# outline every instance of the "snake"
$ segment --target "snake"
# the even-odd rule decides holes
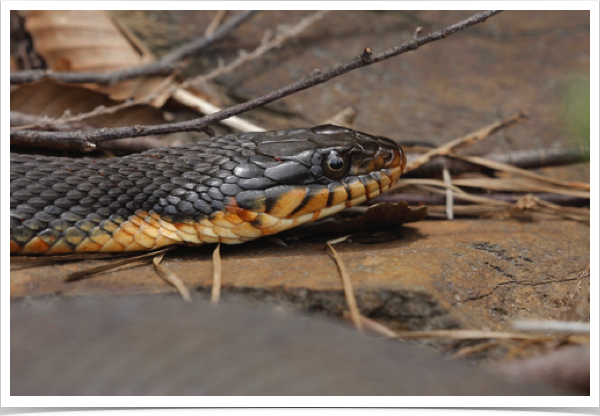
[[[406,155],[393,140],[334,125],[323,125],[315,127],[220,135],[189,145],[151,149],[140,153],[110,158],[74,158],[10,153],[10,245],[11,255],[55,255],[91,252],[102,253],[147,251],[178,244],[191,246],[214,243],[237,244],[250,241],[324,218],[376,197],[390,188],[399,178],[406,164]]]

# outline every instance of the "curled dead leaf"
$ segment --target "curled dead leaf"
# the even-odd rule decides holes
[[[116,105],[117,103],[104,95],[78,86],[64,84],[51,80],[45,80],[33,83],[20,85],[11,92],[10,98],[11,110],[42,117],[59,118],[67,112],[72,115],[83,113]],[[150,106],[138,105],[121,110],[115,114],[103,114],[84,120],[85,124],[97,127],[118,127],[139,124],[144,125],[159,124],[165,122],[161,111]]]
[[[31,36],[36,51],[44,58],[49,69],[57,71],[72,71],[89,72],[119,69],[141,65],[154,61],[155,57],[136,37],[123,27],[105,11],[43,10],[23,12],[25,17],[25,27]],[[131,98],[141,98],[157,90],[164,78],[160,76],[148,76],[125,81],[109,86],[94,84],[85,84],[85,87],[105,94],[114,100],[121,101]],[[153,98],[151,105],[160,108],[168,98],[168,94],[164,93]]]

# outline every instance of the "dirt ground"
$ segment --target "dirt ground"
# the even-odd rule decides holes
[[[568,11],[505,12],[478,25],[404,55],[351,73],[243,115],[268,129],[312,126],[350,105],[359,112],[354,128],[401,141],[421,140],[440,145],[523,109],[528,112],[530,119],[468,150],[472,153],[577,146],[576,137],[565,121],[565,91],[573,80],[589,77],[589,12]],[[394,231],[391,241],[372,244],[345,242],[336,246],[349,270],[362,314],[382,320],[395,329],[435,329],[448,328],[507,329],[511,319],[522,318],[561,318],[568,295],[573,292],[578,274],[589,265],[590,249],[589,225],[573,221],[529,222],[463,219],[452,221],[425,221],[408,224]],[[332,12],[292,42],[216,81],[225,105],[262,95],[313,72],[353,58],[369,46],[375,53],[406,41],[418,25],[426,32],[438,30],[473,14],[468,11],[398,11],[390,12]],[[286,248],[265,240],[223,249],[223,300],[248,303],[264,308],[280,307],[337,314],[346,309],[341,280],[322,238],[288,239]],[[174,293],[174,289],[162,281],[147,263],[70,283],[61,281],[66,273],[107,261],[92,261],[24,268],[14,264],[11,273],[11,299],[54,296],[162,294]],[[158,54],[203,33],[213,14],[202,12],[120,12],[113,13]],[[262,12],[191,65],[187,73],[213,67],[220,58],[227,62],[235,57],[239,48],[251,50],[259,43],[265,29],[298,21],[307,11]],[[211,248],[184,249],[168,254],[163,263],[178,275],[192,291],[193,298],[209,298],[212,277]],[[554,176],[589,181],[589,168],[585,165],[546,171]]]

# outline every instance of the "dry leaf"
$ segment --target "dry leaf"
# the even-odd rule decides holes
[[[11,92],[10,99],[10,110],[43,117],[59,118],[67,111],[74,115],[91,111],[101,106],[108,107],[117,104],[104,95],[79,86],[67,85],[51,80],[44,80],[38,82],[20,85]],[[114,114],[105,114],[84,120],[84,124],[97,127],[117,127],[135,125],[145,125],[160,124],[165,122],[162,112],[150,106],[136,105],[122,110]]]
[[[91,72],[107,70],[115,70],[145,64],[155,60],[153,54],[144,48],[141,42],[119,24],[105,11],[72,11],[46,10],[24,12],[26,29],[31,36],[36,51],[44,58],[49,69],[57,71],[70,71]],[[85,84],[85,87],[106,94],[114,100],[122,101],[131,98],[139,98],[154,92],[164,78],[160,76],[134,78],[111,86],[103,86],[95,84]],[[151,104],[156,107],[162,106],[168,97],[165,93],[154,98]]]

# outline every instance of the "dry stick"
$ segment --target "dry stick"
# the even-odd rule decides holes
[[[426,194],[410,193],[393,193],[389,194],[384,194],[368,202],[368,205],[373,205],[384,202],[389,203],[404,201],[411,205],[442,205],[446,202],[444,196]],[[588,204],[590,199],[551,193],[532,193],[534,197],[543,202],[549,202],[556,206],[578,206]],[[501,200],[514,203],[523,195],[520,194],[486,193],[486,197],[493,200]],[[454,201],[454,206],[465,204],[465,201]]]
[[[211,293],[211,302],[214,306],[218,305],[220,297],[221,287],[222,266],[221,262],[220,251],[220,242],[215,249],[213,253],[213,266],[214,270],[213,275],[213,283]]]
[[[394,337],[396,334],[395,332],[386,326],[376,321],[365,316],[360,315],[360,317],[364,330],[372,332],[380,336],[388,338]],[[343,318],[346,320],[352,321],[351,314],[344,310],[343,314]]]
[[[141,76],[162,74],[169,73],[178,67],[180,62],[185,58],[206,48],[223,38],[234,29],[254,15],[257,11],[245,11],[236,14],[222,25],[209,36],[194,40],[185,44],[156,61],[144,65],[106,72],[88,73],[66,72],[56,72],[48,70],[30,70],[11,73],[11,85],[32,82],[47,78],[51,78],[65,83],[95,83],[105,85],[112,85],[121,81]]]
[[[177,275],[164,266],[160,264],[166,253],[166,251],[158,255],[153,258],[153,262],[155,270],[160,277],[168,283],[174,286],[179,293],[186,302],[191,302],[192,300],[190,293],[185,284],[181,281]]]
[[[449,142],[430,151],[418,157],[409,163],[403,171],[406,172],[413,170],[434,158],[433,157],[446,155],[455,150],[461,147],[481,141],[500,130],[513,125],[527,118],[526,112],[519,112],[519,113],[500,121],[491,124],[475,132]]]
[[[502,206],[513,209],[526,198],[535,204],[532,207],[540,205],[540,201],[534,200],[529,195],[521,196],[514,205],[506,201],[495,200],[467,193],[455,186],[448,187],[445,183],[429,179],[421,180],[412,179],[407,181],[412,181],[416,185],[420,183],[429,183],[435,186],[425,185],[418,185],[417,187],[427,192],[438,193],[442,194],[446,192],[435,187],[446,187],[452,189],[454,197],[476,203],[491,206]],[[589,210],[585,210],[575,208],[561,207],[557,205],[546,203],[542,203],[547,205],[538,208],[538,210],[549,212],[554,216],[559,215],[565,218],[581,221],[589,221]],[[544,212],[540,213],[532,212],[532,214],[536,214],[540,219],[544,216]],[[498,212],[498,209],[493,209],[489,212]],[[510,212],[514,216],[520,212]],[[469,208],[461,210],[462,212],[469,211]],[[460,182],[457,179],[455,183]]]
[[[210,36],[222,22],[228,12],[225,10],[219,10],[215,15],[206,29],[204,35],[206,37]]]
[[[401,179],[395,186],[399,188],[403,186],[414,185],[428,192],[445,194],[445,190],[439,189],[436,187],[452,189],[454,198],[461,199],[472,202],[481,204],[485,204],[509,207],[507,206],[513,205],[505,201],[495,200],[471,194],[468,193],[454,185],[446,185],[442,180],[428,179],[407,179],[403,180]]]
[[[87,132],[76,132],[68,133],[28,131],[11,129],[11,141],[19,139],[33,143],[44,142],[67,142],[89,148],[102,141],[113,140],[124,138],[189,131],[201,131],[204,127],[232,116],[272,102],[276,100],[294,93],[328,81],[333,78],[353,70],[370,65],[413,50],[415,45],[418,47],[437,40],[444,39],[448,36],[473,25],[483,22],[488,18],[502,12],[493,10],[477,14],[456,24],[452,25],[441,31],[435,32],[419,38],[413,42],[408,42],[375,55],[366,50],[364,53],[347,63],[338,65],[324,73],[313,74],[309,76],[263,96],[198,119],[153,126],[137,126],[103,129]]]
[[[590,192],[573,190],[556,187],[553,187],[535,182],[530,182],[522,179],[504,178],[500,179],[484,178],[457,178],[453,180],[453,185],[449,186],[439,179],[400,179],[394,186],[394,190],[408,186],[431,186],[451,189],[456,193],[455,196],[460,198],[462,194],[467,197],[463,199],[469,200],[468,197],[473,197],[477,199],[472,202],[482,201],[482,203],[489,203],[495,205],[501,205],[503,201],[480,197],[466,192],[457,186],[480,188],[488,190],[493,190],[530,193],[535,192],[542,192],[559,194],[581,198],[590,199]]]
[[[542,337],[534,335],[511,332],[501,332],[481,330],[432,330],[428,331],[412,331],[396,332],[395,338],[404,338],[419,339],[423,338],[444,339],[534,339],[538,340],[543,339],[554,339],[548,336]]]
[[[489,160],[505,164],[524,169],[536,169],[544,167],[566,165],[588,161],[589,151],[578,148],[567,148],[565,149],[535,149],[488,154],[483,157]],[[403,177],[409,177],[422,178],[434,176],[439,176],[445,163],[452,175],[470,172],[478,172],[484,170],[481,166],[455,159],[445,157],[441,157],[436,160],[433,160],[409,172],[403,172]],[[409,153],[408,157],[410,162],[418,156],[412,157]],[[425,151],[432,150],[427,148]]]
[[[468,355],[487,350],[498,346],[499,344],[497,341],[483,343],[467,346],[462,348],[451,356],[448,358],[453,359],[462,358]]]
[[[590,197],[590,192],[581,190],[573,189],[569,187],[561,187],[553,185],[545,184],[537,180],[532,180],[524,178],[514,178],[510,177],[500,178],[473,178],[458,178],[454,179],[454,185],[461,186],[480,188],[488,190],[518,192],[544,192],[567,195],[589,199]],[[409,179],[406,181],[413,181],[416,179]]]
[[[271,49],[279,47],[288,39],[299,34],[312,24],[321,19],[329,12],[325,11],[319,11],[301,20],[300,22],[275,36],[272,40],[264,41],[253,51],[249,53],[243,53],[236,59],[223,67],[219,67],[207,74],[188,79],[181,84],[180,88],[186,88],[192,86],[196,86],[208,81],[218,76],[232,71],[243,64],[263,55]]]
[[[355,296],[353,292],[352,286],[349,275],[341,258],[331,244],[327,241],[327,246],[331,249],[342,278],[344,292],[349,309],[351,318],[357,330],[362,332],[363,328],[360,312],[358,308]]]
[[[44,128],[66,130],[71,130],[76,127],[66,123],[61,123],[60,126],[55,126],[53,122],[57,121],[45,116],[41,116],[15,111],[10,111],[10,126],[17,128]],[[83,126],[77,126],[77,128],[81,128]]]
[[[489,160],[483,157],[458,155],[449,153],[448,156],[462,160],[471,163],[483,166],[498,171],[508,172],[535,179],[555,185],[567,187],[575,187],[590,190],[590,184],[586,184],[578,182],[569,182],[553,178],[506,164]]]
[[[115,106],[98,108],[86,113],[81,113],[76,116],[54,120],[54,122],[43,127],[52,128],[71,121],[79,121],[102,114],[111,114],[132,106],[150,103],[156,96],[165,94],[171,96],[174,100],[203,114],[210,114],[222,111],[222,109],[200,98],[185,89],[189,87],[203,84],[223,74],[229,73],[241,65],[259,57],[275,47],[279,47],[286,40],[298,34],[324,16],[326,12],[318,12],[301,20],[298,24],[279,34],[271,41],[263,43],[253,51],[242,55],[225,66],[219,67],[205,75],[189,79],[178,85],[172,85],[171,79],[167,78],[153,92],[137,99],[124,102]],[[243,132],[256,131],[265,131],[265,129],[238,117],[234,116],[222,121],[222,124]],[[20,126],[19,129],[35,128],[40,126]]]
[[[184,105],[202,114],[210,114],[216,112],[223,110],[222,109],[182,88],[177,88],[172,95],[172,99],[176,101],[180,104]],[[265,129],[239,117],[234,116],[224,120],[221,120],[221,124],[242,132],[255,132],[266,131]]]
[[[446,187],[446,214],[448,220],[453,220],[454,216],[453,211],[453,206],[454,202],[452,189]],[[446,166],[444,166],[443,171],[443,179],[445,184],[452,187],[452,182],[450,174]]]
[[[511,327],[516,330],[522,331],[545,332],[565,332],[581,334],[590,334],[590,324],[580,322],[566,321],[550,320],[546,321],[526,320],[521,320],[511,322]]]
[[[357,110],[351,106],[348,106],[334,115],[320,123],[323,125],[327,124],[331,124],[342,127],[352,128],[355,119],[358,114]]]
[[[64,277],[63,281],[73,281],[82,278],[90,276],[90,275],[110,270],[118,267],[124,265],[128,264],[137,260],[155,256],[158,254],[165,253],[168,251],[173,249],[175,247],[170,247],[159,251],[155,251],[138,256],[128,258],[105,265],[95,267],[82,271],[71,273]]]

